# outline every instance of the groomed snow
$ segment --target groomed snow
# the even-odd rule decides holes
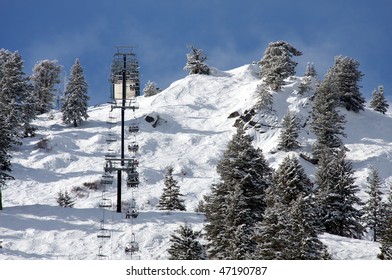
[[[99,246],[103,244],[102,251],[111,259],[128,259],[132,257],[124,253],[124,247],[134,233],[141,250],[131,258],[150,259],[168,259],[169,237],[180,223],[188,222],[196,230],[202,229],[204,216],[193,211],[201,198],[209,192],[211,184],[219,180],[215,168],[235,130],[233,126],[235,119],[227,116],[236,111],[242,114],[256,103],[255,89],[260,82],[254,65],[246,65],[230,71],[213,70],[211,76],[192,75],[172,83],[167,89],[152,97],[138,97],[140,110],[126,112],[127,125],[136,122],[141,127],[136,139],[140,147],[138,154],[142,184],[133,193],[141,213],[133,225],[113,208],[105,212],[105,220],[111,231],[111,238],[103,242],[96,237],[104,211],[97,206],[102,195],[101,190],[89,190],[82,184],[99,181],[103,173],[104,156],[108,148],[106,138],[110,125],[106,123],[110,110],[110,105],[103,105],[89,108],[90,119],[77,128],[65,126],[61,121],[61,114],[57,112],[51,120],[47,114],[39,116],[35,123],[39,129],[36,137],[24,139],[22,147],[15,147],[12,156],[14,181],[9,181],[3,192],[3,204],[4,210],[0,211],[0,238],[3,242],[3,247],[0,251],[0,259],[97,259]],[[356,170],[357,183],[361,188],[361,198],[366,199],[365,189],[367,173],[370,165],[376,166],[385,182],[391,182],[390,163],[392,156],[392,124],[390,115],[383,115],[366,109],[358,114],[342,111],[347,117],[345,144],[349,150],[348,156]],[[296,111],[303,125],[307,122],[310,110],[309,95],[298,95],[297,90],[301,78],[294,78],[289,80],[283,91],[274,94],[274,112],[267,114],[259,113],[254,118],[276,128],[264,127],[256,131],[248,130],[254,137],[254,144],[262,149],[271,166],[276,168],[287,153],[276,150],[280,121],[288,109]],[[376,259],[380,244],[365,240],[354,240],[325,234],[320,237],[335,259]],[[165,168],[173,165],[175,178],[179,182],[187,208],[187,212],[173,212],[157,211],[156,206],[162,190]],[[55,200],[59,191],[68,191],[77,199],[74,208],[60,208]],[[309,152],[315,137],[306,124],[299,135],[303,146],[300,150],[291,153],[296,155],[300,151]],[[147,116],[160,117],[159,125],[154,127],[143,119]],[[315,172],[315,166],[300,159],[312,179]],[[122,194],[123,202],[129,201],[133,192],[124,186]],[[48,149],[37,149],[37,143],[44,137],[48,139]],[[116,188],[114,184],[108,191],[108,197],[116,202]],[[117,109],[110,113],[119,120],[121,111]],[[119,143],[113,143],[110,148],[119,152]],[[110,129],[120,135],[119,124]],[[132,140],[131,135],[127,134],[128,142]]]

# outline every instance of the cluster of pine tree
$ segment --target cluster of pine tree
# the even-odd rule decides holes
[[[357,195],[359,186],[355,185],[354,171],[346,156],[346,149],[341,138],[345,136],[345,118],[337,108],[342,107],[349,111],[358,112],[364,109],[365,100],[359,90],[359,83],[363,76],[359,69],[359,63],[352,58],[337,56],[334,63],[321,82],[317,81],[317,73],[312,63],[308,64],[299,88],[299,94],[310,92],[316,87],[316,92],[312,97],[311,130],[316,134],[316,141],[313,147],[313,163],[318,164],[315,181],[311,182],[297,158],[288,156],[283,161],[277,170],[273,171],[266,162],[261,151],[252,147],[252,139],[240,128],[229,143],[223,158],[216,167],[222,181],[211,187],[211,193],[204,198],[203,209],[205,213],[206,223],[204,227],[207,258],[214,259],[331,259],[326,247],[320,241],[317,236],[323,232],[351,238],[361,238],[367,229],[371,230],[375,240],[381,240],[381,253],[379,257],[383,259],[392,259],[392,253],[392,199],[391,195],[388,203],[382,203],[379,189],[381,182],[377,172],[373,170],[369,179],[369,198],[365,205]],[[259,64],[261,67],[260,76],[265,82],[257,87],[259,98],[256,108],[263,110],[272,110],[273,102],[271,91],[281,91],[285,79],[295,74],[296,63],[290,59],[294,56],[298,56],[302,53],[284,41],[270,43]],[[279,138],[278,149],[288,151],[301,147],[298,138],[300,127],[295,112],[288,112],[282,123],[282,131]],[[371,107],[375,110],[385,114],[388,106],[383,96],[383,88],[379,87],[378,92],[374,92]],[[188,239],[188,244],[194,244],[196,237],[190,243],[189,234],[185,236],[186,228],[180,227],[182,242]],[[172,240],[176,244],[178,251],[179,236]]]
[[[23,137],[33,137],[37,128],[32,123],[37,115],[50,112],[53,107],[54,98],[57,93],[56,87],[60,82],[61,67],[57,61],[45,60],[37,62],[33,68],[31,76],[27,76],[23,71],[24,65],[21,55],[17,52],[13,52],[4,49],[0,49],[0,210],[2,209],[1,192],[1,188],[5,185],[6,181],[14,178],[10,175],[11,169],[11,157],[9,153],[10,148],[15,145],[21,145]],[[63,100],[63,105],[62,109],[64,122],[68,123],[72,122],[75,126],[80,123],[82,117],[87,118],[87,84],[84,79],[83,72],[78,60],[77,60],[71,71],[71,75]]]

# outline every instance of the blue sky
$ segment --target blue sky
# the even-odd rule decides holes
[[[159,87],[164,88],[174,81],[186,76],[187,72],[183,70],[189,50],[187,46],[191,44],[204,50],[208,57],[207,63],[211,66],[223,70],[229,70],[261,59],[263,53],[269,42],[280,40],[286,41],[303,52],[302,56],[295,59],[299,64],[296,70],[298,75],[302,75],[307,62],[313,62],[321,79],[327,69],[332,66],[336,55],[348,56],[360,61],[360,69],[365,75],[361,83],[363,95],[370,100],[371,91],[381,84],[385,86],[385,94],[392,100],[391,64],[392,60],[392,37],[390,29],[392,25],[392,1],[388,0],[357,1],[353,0],[303,0],[165,0],[33,0],[0,0],[0,47],[13,51],[18,50],[25,61],[25,73],[30,74],[32,68],[37,61],[44,59],[56,59],[64,68],[65,73],[69,74],[70,69],[76,58],[80,58],[88,84],[91,105],[106,102],[109,95],[108,77],[112,58],[117,45],[133,45],[141,67],[141,81],[142,89],[148,80],[156,82]]]

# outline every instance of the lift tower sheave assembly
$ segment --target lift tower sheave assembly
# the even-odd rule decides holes
[[[120,46],[122,47],[117,47],[117,51],[114,56],[111,68],[111,72],[110,81],[112,85],[112,90],[111,95],[113,102],[111,110],[116,109],[121,109],[121,150],[120,159],[113,158],[111,159],[107,159],[105,170],[109,172],[117,171],[117,212],[122,212],[121,202],[122,178],[122,171],[129,172],[129,163],[130,159],[125,158],[125,145],[124,141],[125,135],[125,109],[131,109],[134,111],[139,108],[135,98],[140,95],[140,84],[139,65],[132,47]],[[117,166],[119,162],[121,166]]]

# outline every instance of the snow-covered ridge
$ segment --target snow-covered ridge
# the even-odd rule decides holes
[[[138,154],[142,184],[134,193],[140,212],[132,228],[140,244],[140,259],[164,259],[168,257],[167,251],[170,236],[180,223],[188,222],[196,229],[202,229],[204,216],[194,212],[194,208],[218,178],[215,167],[235,130],[234,125],[236,118],[228,118],[232,112],[243,114],[256,104],[255,89],[261,82],[253,65],[246,65],[229,71],[212,70],[210,76],[192,75],[174,82],[166,89],[155,96],[138,98],[140,109],[135,112],[126,111],[127,124],[136,121],[141,126],[137,139],[140,149]],[[96,259],[100,242],[96,237],[102,213],[98,206],[102,191],[88,189],[82,184],[98,181],[103,173],[104,157],[107,150],[106,136],[109,128],[106,122],[110,111],[109,104],[89,108],[90,118],[78,128],[62,125],[60,113],[55,113],[52,120],[48,115],[42,115],[34,122],[39,128],[36,138],[25,138],[22,147],[15,147],[12,156],[14,182],[10,181],[3,191],[3,202],[4,210],[0,212],[0,238],[3,242],[3,247],[0,251],[0,259]],[[347,119],[345,144],[349,150],[348,157],[352,161],[358,183],[361,187],[361,196],[366,199],[365,190],[367,173],[370,164],[378,169],[381,177],[388,182],[392,182],[392,174],[389,167],[392,156],[392,124],[390,115],[384,115],[367,109],[357,114],[342,110]],[[292,153],[309,151],[315,137],[310,131],[307,122],[310,110],[309,95],[298,95],[298,88],[301,78],[296,77],[288,81],[282,92],[274,94],[273,112],[260,112],[254,116],[255,120],[270,125],[258,130],[248,129],[254,137],[254,144],[262,149],[269,163],[275,168],[288,153],[276,150],[281,118],[290,110],[296,111],[304,127],[300,133],[301,149]],[[325,234],[321,238],[330,248],[334,258],[345,259],[375,259],[378,252],[379,243],[357,240],[351,242],[346,239]],[[174,167],[174,174],[184,196],[187,212],[175,212],[167,213],[155,209],[162,190],[165,168],[170,165]],[[111,259],[126,259],[130,257],[124,253],[124,246],[130,239],[130,222],[113,209],[107,218],[113,236],[105,245]],[[58,191],[68,191],[77,198],[73,209],[58,207],[56,200]],[[300,159],[311,179],[315,172],[315,166]],[[154,126],[144,120],[147,115],[160,121]],[[48,139],[46,149],[36,147],[43,137]],[[114,185],[109,191],[108,197],[115,201],[116,189]],[[130,192],[125,186],[122,197],[124,201],[130,198]],[[111,113],[120,120],[119,110]],[[112,129],[119,133],[121,129],[118,125]]]

